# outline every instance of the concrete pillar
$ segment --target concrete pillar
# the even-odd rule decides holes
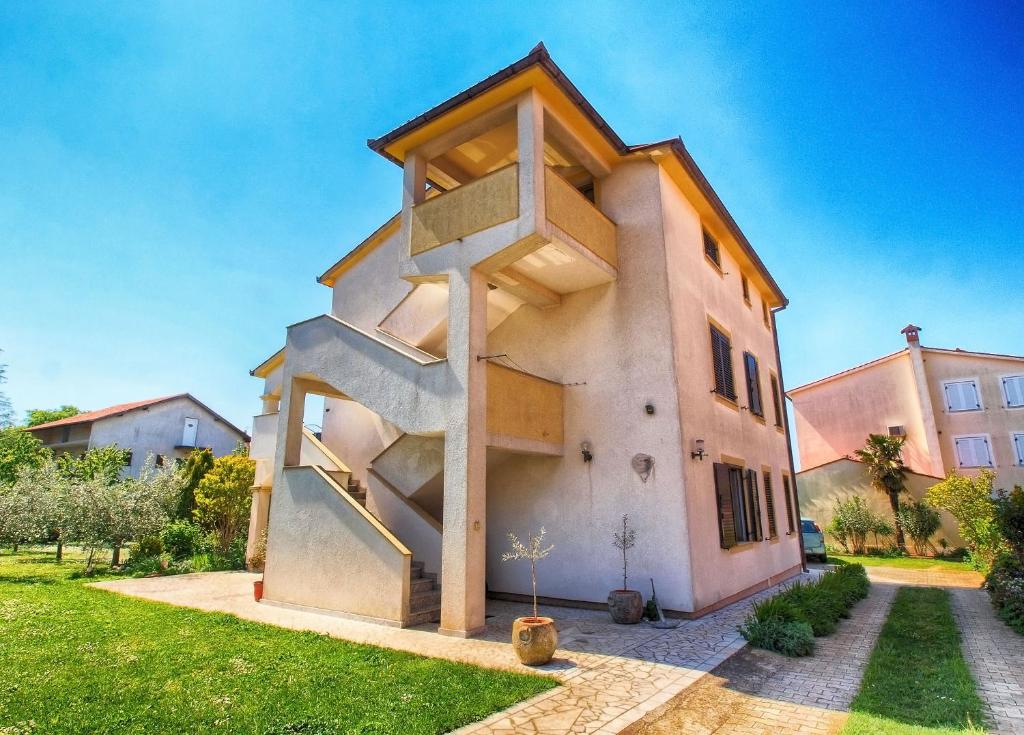
[[[247,565],[253,554],[256,544],[268,527],[271,487],[252,487],[252,502],[246,552]]]
[[[303,381],[285,375],[278,421],[275,463],[275,485],[283,467],[299,465],[300,459],[305,401],[307,391]]]
[[[412,210],[415,205],[424,201],[426,194],[425,186],[426,182],[426,161],[420,153],[410,152],[406,155],[403,172],[402,214],[400,227],[401,237],[401,242],[405,243],[406,256],[409,254],[409,247],[411,243],[412,223]]]
[[[536,91],[531,89],[520,98],[517,107],[517,144],[520,210],[520,228],[519,237],[526,237],[535,233],[543,235],[546,230],[544,187],[545,168],[544,159],[544,112],[543,105]]]
[[[278,413],[280,406],[280,396],[270,393],[261,396],[262,404],[262,414],[267,414]]]
[[[486,317],[487,285],[485,275],[475,270],[454,271],[449,272],[448,364],[452,379],[446,419],[442,551],[442,603],[440,632],[453,635],[468,636],[482,631],[485,626],[486,516],[486,362],[476,357],[485,354],[487,334]]]

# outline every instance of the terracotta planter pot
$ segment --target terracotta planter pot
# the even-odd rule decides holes
[[[518,657],[523,664],[530,665],[542,665],[548,663],[551,659],[557,646],[558,638],[557,630],[553,619],[546,617],[525,617],[514,620],[512,634],[512,644]]]
[[[609,593],[608,600],[609,611],[614,622],[618,624],[638,624],[643,617],[643,601],[641,593],[631,590],[616,590]]]
[[[256,580],[253,582],[254,588],[254,598],[257,603],[262,599],[263,593],[263,580]]]

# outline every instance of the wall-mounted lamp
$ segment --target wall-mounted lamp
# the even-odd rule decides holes
[[[593,455],[591,451],[591,446],[589,442],[585,441],[581,443],[580,448],[584,463],[588,463],[591,462],[593,458]]]
[[[691,452],[691,458],[698,459],[702,461],[706,454],[704,447],[705,443],[703,439],[694,439],[694,448]]]
[[[649,402],[645,405],[645,412],[649,415],[654,415],[655,411],[655,407],[654,407],[653,403]]]

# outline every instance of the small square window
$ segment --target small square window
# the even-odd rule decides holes
[[[703,237],[704,253],[716,266],[721,267],[719,244],[715,238],[705,229],[703,232]]]

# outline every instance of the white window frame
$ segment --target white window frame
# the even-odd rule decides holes
[[[971,433],[967,434],[956,435],[952,437],[953,445],[953,451],[958,467],[966,469],[996,468],[996,463],[994,453],[993,443],[990,435],[986,433]],[[988,448],[988,454],[989,464],[985,465],[966,465],[961,462],[957,441],[964,439],[984,439]]]
[[[942,392],[944,411],[951,414],[956,413],[967,413],[979,411],[983,411],[985,407],[980,388],[980,381],[978,376],[944,380],[942,383]],[[956,383],[966,383],[969,382],[973,384],[978,403],[978,408],[955,409],[950,408],[946,390],[948,385]]]
[[[1011,446],[1014,452],[1015,464],[1018,466],[1024,466],[1024,432],[1015,431],[1010,433]]]
[[[1013,409],[1024,408],[1024,403],[1017,405],[1010,405],[1009,401],[1009,397],[1006,390],[1006,385],[1004,381],[1008,379],[1018,379],[1024,382],[1024,373],[1016,373],[1014,374],[1008,374],[999,376],[1000,387],[1004,408]]]

